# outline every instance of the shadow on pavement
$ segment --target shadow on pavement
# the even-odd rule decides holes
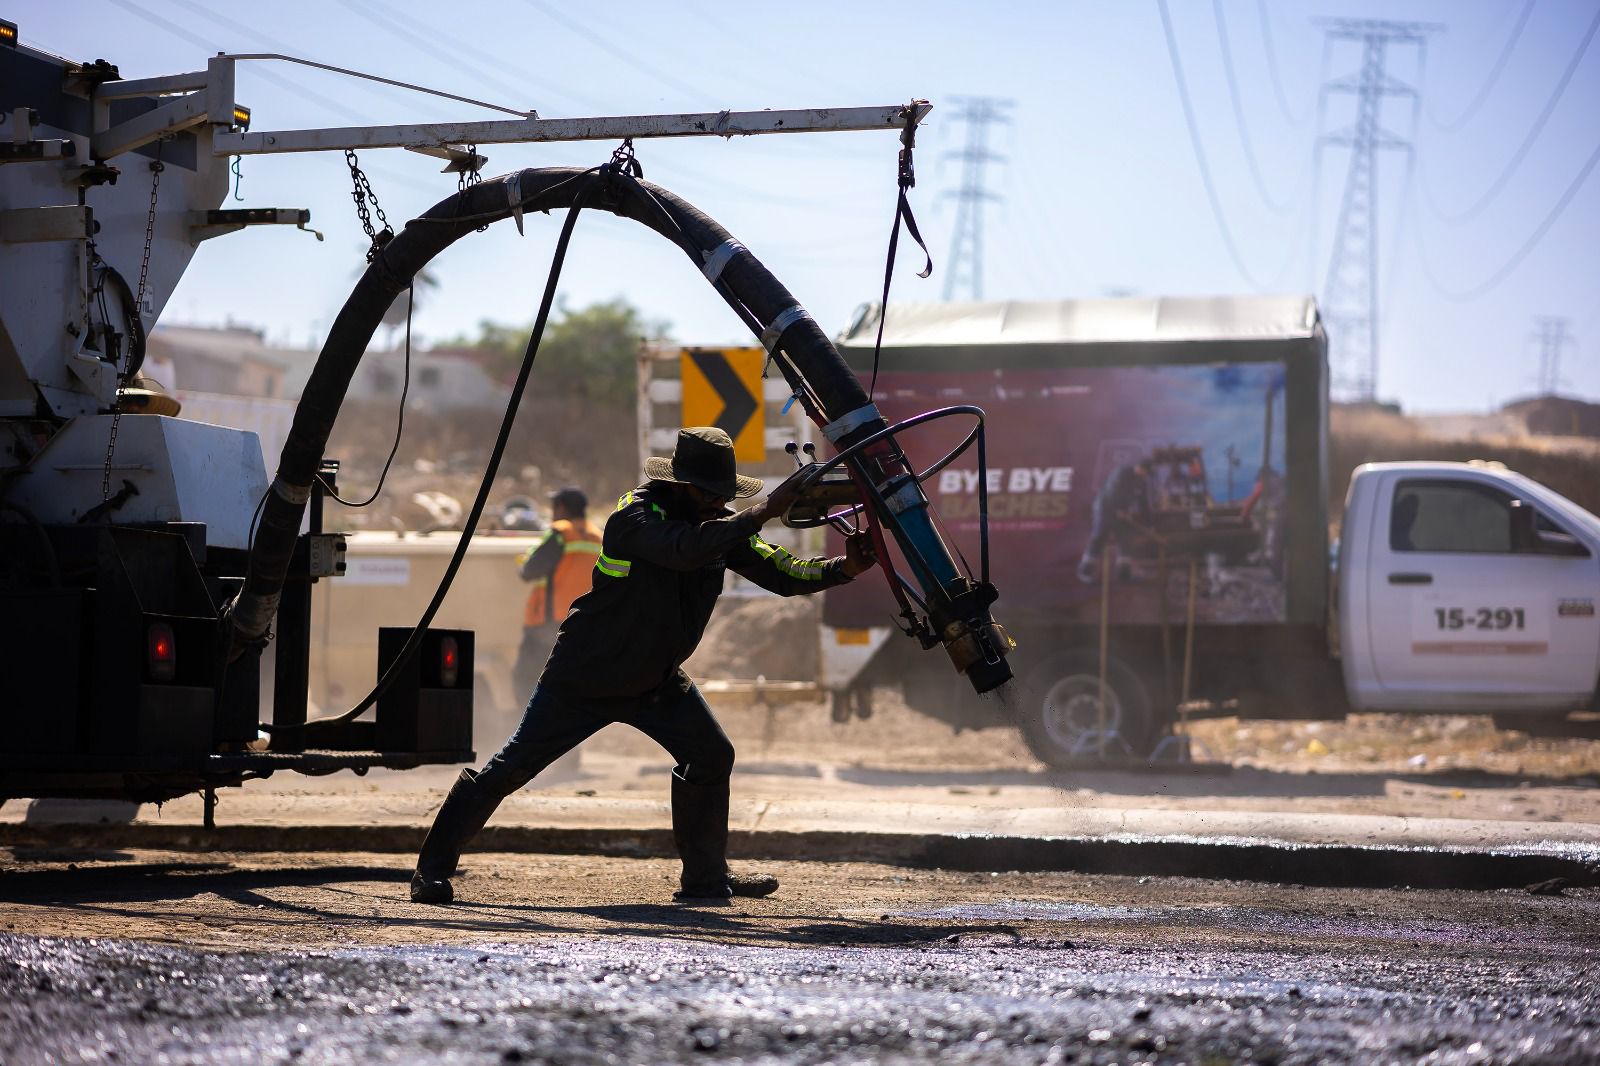
[[[1010,786],[1079,790],[1119,795],[1312,797],[1317,796],[1384,796],[1391,781],[1440,788],[1592,787],[1593,775],[1544,776],[1477,770],[1445,770],[1432,773],[1372,771],[1328,773],[1268,770],[1241,767],[1228,774],[1186,773],[1165,768],[1148,772],[1084,769],[1062,770],[898,770],[840,766],[834,773],[840,782],[873,787]]]
[[[0,873],[0,903],[18,903],[127,920],[159,921],[180,937],[184,928],[213,929],[220,922],[240,932],[242,942],[257,942],[275,932],[300,933],[308,928],[378,926],[388,929],[415,929],[419,942],[444,932],[496,935],[532,933],[587,936],[660,937],[776,945],[907,945],[959,940],[969,934],[1021,937],[1011,925],[976,922],[932,924],[790,913],[776,900],[767,913],[735,910],[723,901],[700,905],[649,903],[552,905],[471,900],[473,876],[467,871],[457,884],[463,897],[451,906],[426,906],[409,902],[406,868],[359,864],[336,864],[267,869],[234,867],[225,862],[137,862],[80,868],[8,869]],[[219,913],[213,906],[187,914],[155,905],[193,900],[205,896],[220,897],[239,909]],[[281,898],[274,889],[317,888],[317,901]],[[89,861],[86,853],[55,851],[36,855],[57,864],[69,859]]]

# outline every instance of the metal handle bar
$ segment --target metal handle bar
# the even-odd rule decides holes
[[[939,460],[915,476],[919,485],[946,467],[983,436],[985,415],[982,409],[973,405],[955,405],[922,413],[888,426],[849,446],[819,465],[809,478],[807,484],[813,484],[842,463],[854,457],[867,447],[899,432],[937,419],[962,414],[972,415],[975,419],[975,426],[958,445]],[[815,528],[862,513],[867,504],[863,502],[813,520],[785,522],[793,528]]]

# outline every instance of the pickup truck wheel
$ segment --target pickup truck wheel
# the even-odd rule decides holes
[[[1020,713],[1020,731],[1031,752],[1045,764],[1063,768],[1097,756],[1098,750],[1093,734],[1099,727],[1100,684],[1096,657],[1070,652],[1048,660],[1029,674],[1026,687],[1026,702]],[[1119,660],[1111,659],[1107,667],[1105,720],[1107,732],[1117,734],[1128,747],[1126,752],[1115,738],[1107,738],[1106,751],[1109,756],[1146,756],[1160,733],[1148,691],[1139,676]]]

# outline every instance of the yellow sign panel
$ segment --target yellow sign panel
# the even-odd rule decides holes
[[[683,426],[717,426],[725,430],[734,442],[736,459],[742,462],[761,462],[765,460],[765,409],[762,374],[767,352],[759,348],[735,348],[731,349],[686,349],[681,358],[682,398],[681,417]]]

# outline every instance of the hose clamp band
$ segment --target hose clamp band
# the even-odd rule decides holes
[[[871,403],[848,413],[823,427],[823,432],[831,442],[837,444],[846,436],[861,426],[875,420],[882,421],[882,416],[875,404]]]
[[[775,317],[760,336],[761,344],[769,354],[775,353],[784,331],[802,320],[807,320],[811,317],[800,305],[793,305]]]
[[[273,492],[289,504],[302,507],[309,499],[311,494],[311,485],[297,486],[289,483],[280,478],[275,478],[272,484]]]
[[[738,252],[746,250],[742,244],[730,237],[706,255],[706,260],[702,269],[708,281],[715,283],[727,265]]]
[[[926,506],[916,480],[912,479],[885,497],[885,504],[892,513],[899,515],[918,506]]]

